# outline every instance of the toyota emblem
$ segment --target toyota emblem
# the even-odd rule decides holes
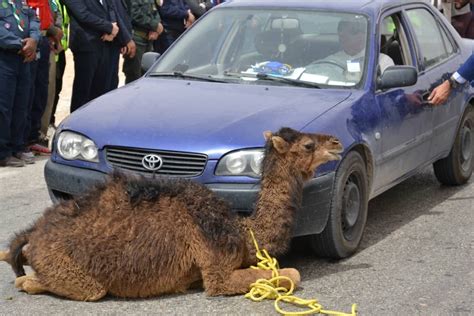
[[[147,154],[149,155],[145,155],[142,160],[142,164],[144,168],[151,171],[155,171],[161,168],[163,164],[163,161],[161,157],[155,154]]]

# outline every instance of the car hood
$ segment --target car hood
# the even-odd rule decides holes
[[[275,131],[284,126],[299,130],[319,116],[348,97],[351,92],[346,90],[333,90],[247,84],[228,84],[175,79],[144,78],[95,99],[72,114],[61,126],[61,130],[73,130],[81,133],[95,141],[99,148],[109,145],[205,153],[210,159],[219,157],[224,153],[234,149],[260,147],[264,144],[263,132],[267,130]]]

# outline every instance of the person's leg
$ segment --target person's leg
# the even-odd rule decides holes
[[[21,58],[14,55],[13,53],[0,51],[0,130],[0,161],[3,161],[10,157],[12,153],[11,142],[11,126],[13,109],[15,98],[16,85],[17,79],[18,63],[14,62],[15,58]],[[25,93],[26,96],[29,93]]]
[[[144,53],[150,50],[149,45],[150,44],[135,40],[136,46],[136,53],[134,58],[129,58],[125,56],[123,66],[123,71],[126,77],[125,83],[127,84],[136,80],[142,76],[141,64],[141,60]]]
[[[92,84],[90,96],[90,100],[94,99],[108,92],[108,88],[110,85],[110,78],[111,80],[109,65],[110,67],[110,59],[111,55],[110,50],[112,49],[110,43],[104,43],[104,45],[101,45],[101,49],[98,53],[97,57],[97,61],[94,74],[92,80]]]
[[[50,53],[49,40],[43,36],[39,44],[40,52],[40,58],[38,61],[38,67],[35,82],[35,91],[34,98],[31,110],[31,118],[29,135],[27,135],[29,143],[37,142],[40,138],[41,119],[45,110],[47,104],[48,98],[49,73],[50,57]]]
[[[86,103],[91,100],[91,96],[92,84],[97,64],[97,53],[93,51],[82,51],[78,52],[73,52],[74,58],[74,66],[75,72],[73,84],[73,88],[71,100],[71,105],[70,112],[72,113]]]
[[[55,95],[50,122],[53,126],[56,126],[56,119],[55,115],[57,107],[57,105],[59,101],[60,92],[62,91],[63,80],[63,76],[65,71],[66,63],[65,51],[63,50],[57,55],[56,70],[56,80],[55,78],[56,84]]]
[[[22,134],[24,139],[24,146],[27,147],[28,142],[28,138],[30,134],[31,128],[32,114],[32,110],[35,98],[36,88],[36,83],[35,85],[36,80],[38,67],[39,63],[39,60],[34,60],[29,64],[30,66],[30,83],[28,97],[27,119],[26,120],[25,128]]]
[[[14,106],[12,114],[11,131],[11,136],[12,152],[18,159],[22,159],[27,163],[34,163],[33,156],[29,157],[24,157],[24,153],[26,149],[24,140],[26,136],[22,134],[26,129],[28,112],[29,110],[29,97],[25,91],[29,91],[30,87],[33,83],[30,77],[30,64],[21,63],[18,68],[18,75],[16,89],[14,89],[15,95]]]
[[[108,88],[107,89],[108,92],[117,88],[119,83],[119,78],[118,74],[119,70],[120,52],[120,48],[113,44],[110,50],[110,71],[109,69],[110,75],[110,80],[109,78],[110,83]]]
[[[56,87],[55,86],[56,82],[55,77],[56,79],[56,56],[53,52],[50,55],[49,77],[48,82],[49,82],[48,89],[48,95],[47,100],[46,107],[41,119],[41,125],[40,132],[42,136],[47,137],[49,127],[51,118],[54,100]]]
[[[162,54],[169,48],[174,41],[178,38],[180,34],[176,32],[168,30],[169,31],[165,30],[158,38],[154,43],[154,50],[159,53]]]

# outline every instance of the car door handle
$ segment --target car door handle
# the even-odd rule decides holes
[[[426,90],[421,92],[421,99],[422,105],[428,107],[432,107],[431,103],[428,100],[429,95],[430,97],[431,92],[430,90]]]

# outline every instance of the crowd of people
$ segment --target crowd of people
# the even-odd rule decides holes
[[[0,167],[21,167],[35,162],[35,154],[50,154],[47,136],[48,128],[55,127],[55,114],[62,86],[62,79],[66,64],[65,50],[70,49],[74,59],[74,79],[71,99],[70,112],[73,112],[89,101],[117,87],[119,83],[119,65],[120,55],[124,57],[123,70],[128,84],[142,76],[141,59],[144,53],[150,51],[164,52],[178,37],[209,9],[226,0],[0,0]]]

